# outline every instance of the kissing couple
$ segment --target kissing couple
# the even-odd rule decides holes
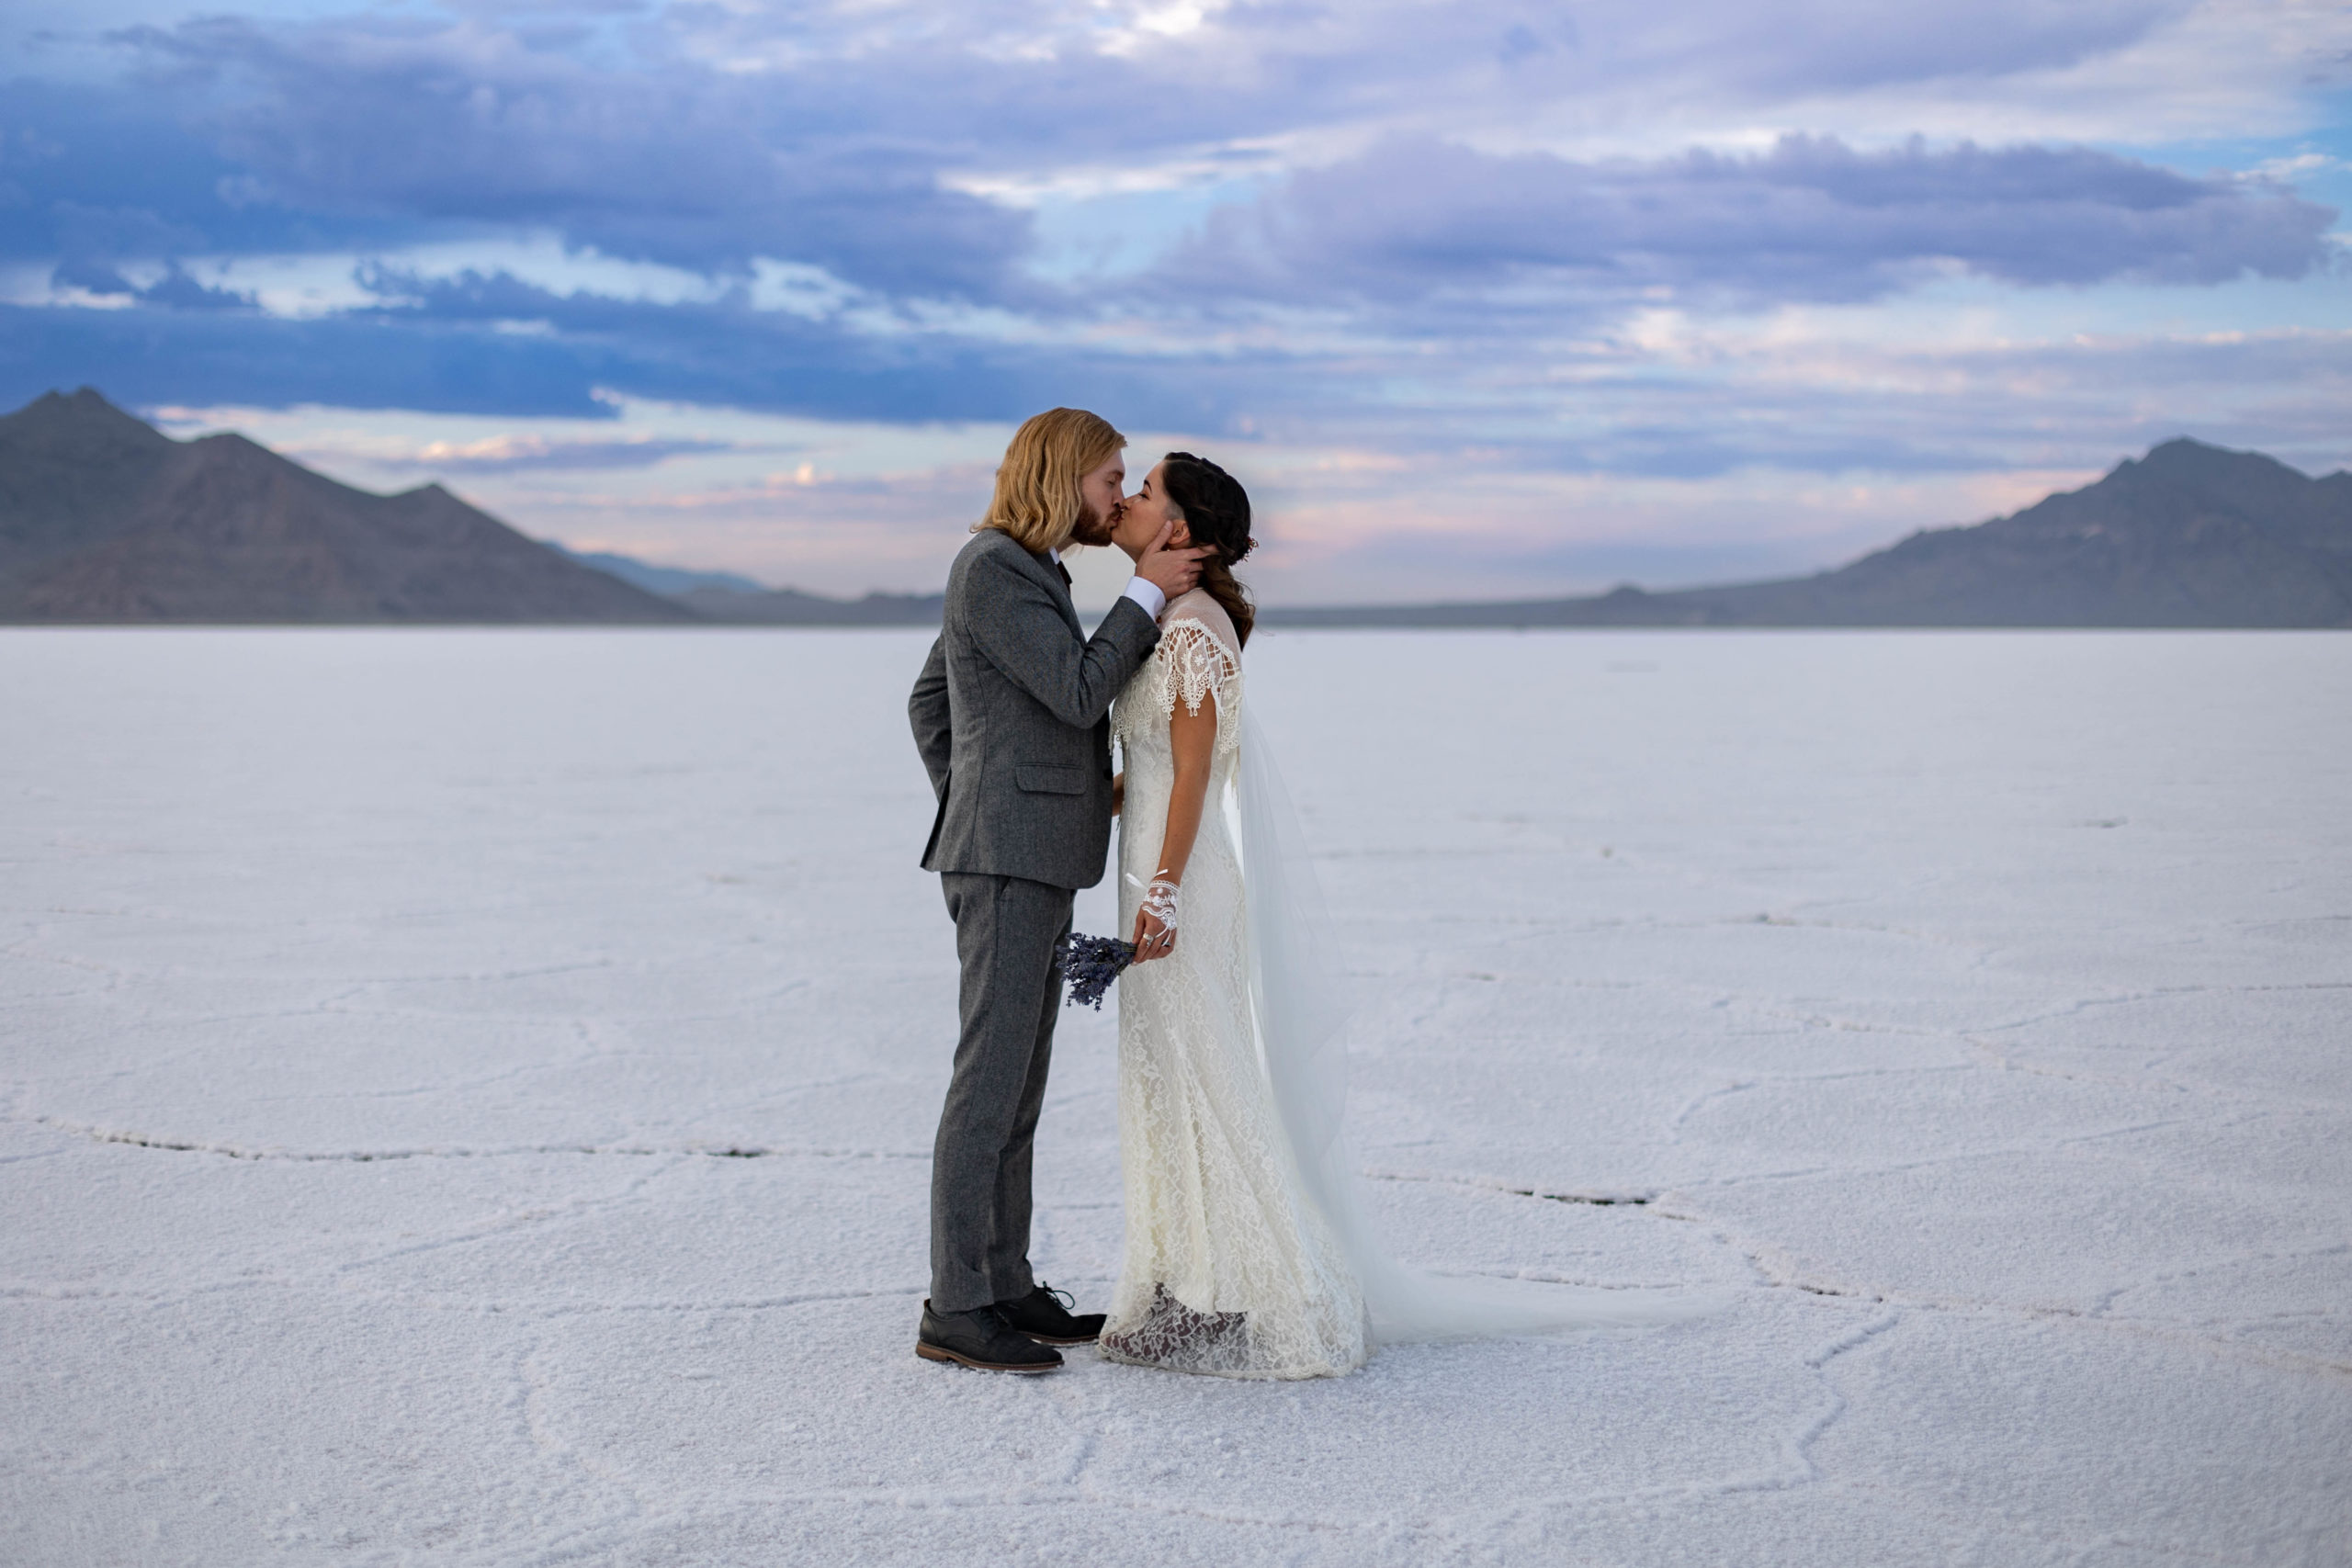
[[[919,1326],[918,1356],[987,1371],[1045,1373],[1063,1364],[1056,1347],[1092,1343],[1112,1361],[1231,1377],[1291,1379],[1346,1374],[1382,1342],[1655,1324],[1690,1315],[1697,1304],[1609,1292],[1428,1276],[1391,1259],[1367,1221],[1342,1131],[1347,1002],[1334,980],[1328,916],[1263,732],[1244,708],[1243,656],[1254,613],[1232,570],[1252,549],[1250,504],[1242,484],[1205,457],[1170,452],[1127,496],[1125,437],[1095,413],[1058,408],[1028,419],[1008,446],[989,507],[948,573],[942,630],[911,692],[910,720],[939,805],[922,865],[939,874],[960,958],[959,1034],[933,1161],[931,1291]],[[1125,1223],[1123,1269],[1107,1314],[1082,1314],[1031,1273],[1032,1156],[1063,988],[1057,951],[1070,931],[1075,890],[1101,881],[1114,816],[1120,817],[1120,920],[1136,951],[1119,983],[1118,1106]],[[1134,579],[1090,637],[1076,613],[1059,552],[1072,545],[1115,545],[1135,561]]]

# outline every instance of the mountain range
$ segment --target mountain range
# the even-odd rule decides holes
[[[386,497],[340,484],[235,434],[176,442],[85,388],[69,395],[52,392],[0,419],[0,623],[376,623],[874,626],[937,624],[940,596],[877,594],[852,602],[770,588],[738,574],[680,570],[607,552],[574,552],[528,537],[434,484]]]
[[[943,613],[944,594],[917,595],[871,592],[858,600],[836,599],[788,588],[774,589],[741,574],[660,566],[616,552],[574,550],[550,540],[551,547],[577,561],[682,604],[702,619],[727,625],[824,626],[937,625]]]
[[[1971,526],[1922,531],[1840,568],[1805,577],[1654,593],[1628,585],[1598,596],[1523,601],[1326,609],[1268,609],[1265,624],[1293,626],[1916,626],[2352,627],[2352,473],[2340,470],[2315,480],[2272,458],[2179,439],[2165,442],[2081,490],[2055,494],[2020,512]]]
[[[854,602],[766,587],[734,574],[668,569],[612,553],[572,553],[526,536],[434,484],[386,497],[340,484],[234,434],[176,442],[88,389],[47,394],[0,421],[0,623],[487,623],[823,626],[935,626],[941,596],[873,593]],[[2352,627],[2352,472],[2313,479],[2269,457],[2175,439],[2119,466],[2097,482],[1978,525],[1924,531],[1843,567],[1807,577],[1654,593],[1628,585],[1601,595],[1510,602],[1264,610],[1263,624],[1286,626],[2162,626]]]
[[[737,573],[674,568],[650,563],[618,552],[573,549],[557,541],[546,541],[550,547],[574,560],[654,593],[673,598],[705,590],[731,593],[758,595],[771,592],[763,584]]]
[[[43,622],[554,622],[687,624],[695,617],[682,606],[565,558],[434,485],[384,497],[336,483],[234,434],[175,442],[86,388],[69,396],[51,392],[0,420],[0,620]]]

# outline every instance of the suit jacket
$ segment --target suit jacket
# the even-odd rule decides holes
[[[1096,885],[1103,874],[1112,822],[1109,710],[1112,701],[1155,648],[1159,629],[1139,605],[1123,597],[1088,639],[1055,563],[1029,552],[999,529],[981,529],[960,552],[947,578],[942,631],[910,696],[910,722],[940,805],[922,863],[927,871],[1011,875],[1072,889]]]

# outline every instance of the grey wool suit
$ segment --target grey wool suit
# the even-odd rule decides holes
[[[1053,971],[1053,946],[1069,929],[1074,889],[1100,882],[1112,828],[1111,702],[1156,646],[1159,627],[1139,604],[1123,597],[1088,639],[1058,566],[995,529],[981,529],[959,554],[948,576],[942,629],[909,700],[914,738],[940,804],[922,864],[939,874],[956,932],[961,973],[958,1045],[935,1145],[932,1193],[933,1309],[956,1313],[1026,1295],[1035,1288],[1028,1259],[1033,1139],[1045,1090],[1062,986]]]

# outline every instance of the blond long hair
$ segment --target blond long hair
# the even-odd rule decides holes
[[[1056,408],[1029,418],[1014,434],[996,476],[994,494],[986,515],[973,527],[1000,529],[1034,554],[1067,547],[1081,515],[1080,479],[1127,445],[1125,436],[1101,417],[1084,410]]]

